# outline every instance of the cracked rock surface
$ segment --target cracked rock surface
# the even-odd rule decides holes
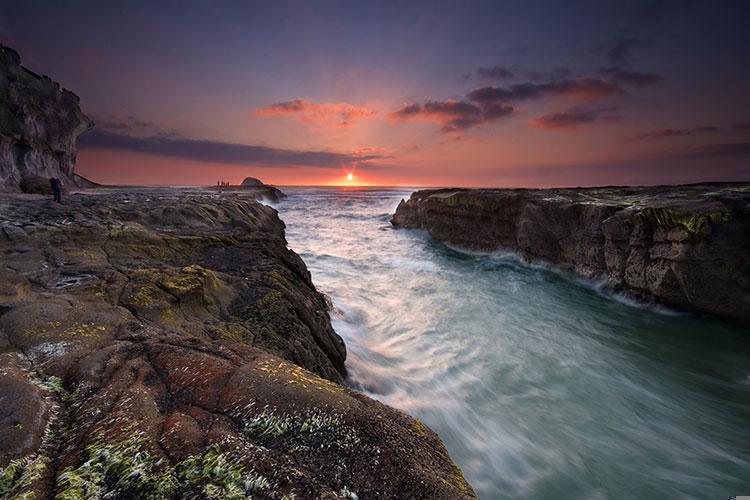
[[[275,210],[243,195],[220,196],[193,190],[157,189],[132,192],[113,190],[68,196],[61,205],[36,196],[4,195],[0,205],[0,497],[61,498],[462,498],[474,495],[437,436],[417,420],[344,387],[346,351],[342,339],[332,330],[324,296],[316,291],[303,261],[285,245],[284,227]]]
[[[402,200],[392,219],[393,226],[426,230],[433,238],[446,243],[481,251],[508,250],[518,252],[524,260],[546,262],[588,278],[604,280],[606,285],[644,300],[657,302],[680,309],[712,314],[741,324],[750,324],[750,183],[711,183],[679,186],[580,188],[570,189],[446,189],[417,191],[406,201]]]

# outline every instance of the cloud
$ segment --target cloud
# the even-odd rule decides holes
[[[556,67],[549,71],[531,71],[526,74],[533,82],[546,81],[556,81],[569,79],[573,73],[572,70],[566,67]]]
[[[750,130],[750,121],[746,121],[748,122],[742,122],[733,124],[732,127],[735,130]]]
[[[480,67],[476,69],[476,73],[480,78],[491,79],[511,79],[515,77],[514,73],[509,69],[505,67],[496,65],[492,67]]]
[[[156,127],[156,123],[138,119],[133,116],[122,116],[114,114],[110,114],[103,117],[94,117],[97,126],[108,130],[129,131],[127,132],[138,131],[145,129],[151,129]]]
[[[697,127],[677,129],[671,128],[663,128],[645,132],[637,135],[636,139],[665,139],[677,137],[682,137],[707,133],[722,130],[718,127],[714,126],[697,126]]]
[[[626,37],[616,40],[606,52],[606,59],[614,66],[624,66],[629,65],[632,61],[632,50],[639,42],[637,38],[633,37]]]
[[[506,87],[488,86],[476,88],[467,94],[464,100],[426,100],[423,104],[410,103],[391,113],[391,117],[398,120],[404,120],[412,118],[429,119],[443,124],[442,132],[450,132],[467,129],[476,125],[497,120],[512,115],[516,109],[508,103],[516,101],[541,98],[550,95],[560,95],[578,99],[591,100],[617,94],[624,94],[623,90],[615,83],[606,80],[594,78],[580,78],[571,80],[563,80],[541,83],[521,83]],[[542,116],[540,123],[544,123]]]
[[[296,115],[304,123],[312,123],[326,126],[341,127],[351,127],[355,120],[370,117],[376,114],[376,111],[363,106],[358,106],[342,102],[318,103],[303,99],[295,99],[290,101],[276,102],[264,107],[255,109],[254,114],[260,116]]]
[[[571,109],[567,111],[549,114],[530,120],[531,124],[539,128],[550,130],[573,130],[585,125],[589,125],[599,121],[615,122],[621,120],[622,116],[616,113],[620,109],[616,107],[609,107],[592,110]]]
[[[481,103],[504,102],[539,98],[549,95],[559,95],[582,99],[594,99],[624,93],[621,87],[616,83],[606,80],[594,78],[580,78],[572,80],[565,80],[542,83],[525,83],[513,85],[507,88],[491,86],[477,88],[471,91],[467,96],[470,101]]]
[[[243,165],[287,167],[302,166],[326,168],[356,165],[367,168],[369,161],[390,158],[383,154],[367,152],[344,153],[325,151],[303,151],[274,148],[263,146],[230,143],[208,140],[177,138],[169,138],[157,135],[137,137],[98,129],[94,129],[81,136],[77,141],[80,149],[97,149],[120,150],[207,162]]]
[[[620,68],[615,66],[601,68],[601,73],[608,75],[612,81],[625,85],[637,87],[643,87],[657,83],[664,79],[660,76],[655,74],[638,72]]]
[[[590,124],[596,121],[596,115],[592,113],[561,112],[546,115],[530,120],[534,126],[545,129],[575,129],[582,125]]]
[[[422,104],[414,103],[408,104],[390,114],[394,119],[401,120],[413,118],[429,119],[443,124],[442,132],[452,132],[466,129],[478,124],[496,120],[512,114],[514,110],[512,106],[508,106],[498,103],[479,104],[460,100],[452,100],[438,101],[428,100]]]
[[[703,158],[710,157],[729,158],[750,159],[750,142],[735,142],[731,143],[716,143],[699,146],[690,149],[684,152],[672,155],[677,158]]]

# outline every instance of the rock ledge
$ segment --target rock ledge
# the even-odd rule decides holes
[[[750,324],[750,183],[716,183],[678,186],[553,189],[444,189],[419,191],[400,203],[392,220],[393,226],[425,229],[434,239],[471,249],[489,251],[504,249],[515,251],[528,261],[545,261],[588,278],[604,278],[609,286],[648,301],[655,301],[678,309],[708,313],[739,323]]]

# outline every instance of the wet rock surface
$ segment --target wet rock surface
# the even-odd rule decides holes
[[[684,310],[708,313],[736,322],[750,325],[750,184],[717,183],[679,186],[582,188],[572,189],[444,189],[419,191],[400,203],[392,219],[393,226],[424,229],[434,238],[449,244],[482,251],[507,250],[518,252],[525,260],[547,262],[585,277],[605,280],[608,286],[648,301],[653,301]]]
[[[344,387],[346,347],[331,326],[324,297],[315,290],[303,261],[286,246],[283,224],[273,209],[240,195],[222,196],[194,191],[159,189],[130,192],[108,189],[67,196],[60,205],[38,196],[6,195],[0,198],[0,369],[0,498],[30,495],[36,498],[293,498],[462,498],[474,495],[437,436],[418,421]]]

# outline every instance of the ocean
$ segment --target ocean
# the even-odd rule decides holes
[[[287,199],[276,206],[287,227],[288,245],[304,258],[317,288],[332,298],[332,325],[347,343],[349,386],[425,421],[441,438],[481,499],[612,499],[719,498],[750,493],[750,332],[718,320],[644,306],[602,289],[597,284],[542,266],[529,266],[510,253],[478,254],[447,247],[416,230],[392,229],[389,221],[399,201],[411,195],[412,189],[286,187]]]

